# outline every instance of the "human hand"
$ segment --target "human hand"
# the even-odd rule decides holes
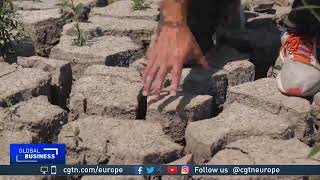
[[[177,90],[179,86],[183,65],[191,58],[197,60],[199,64],[203,66],[204,68],[208,68],[208,63],[193,35],[189,28],[186,24],[167,24],[165,22],[155,42],[149,49],[147,53],[148,64],[144,72],[143,78],[144,88],[143,95],[147,97],[150,93],[151,87],[155,81],[155,87],[154,91],[157,99],[160,97],[160,93],[167,74],[171,73],[172,80],[171,85],[171,96],[175,96]]]

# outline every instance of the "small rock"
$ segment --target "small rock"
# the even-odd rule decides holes
[[[18,64],[25,68],[33,68],[40,69],[42,70],[50,73],[52,77],[51,85],[52,95],[52,103],[66,109],[67,101],[68,98],[71,90],[72,82],[72,74],[70,62],[53,59],[49,59],[37,56],[33,56],[31,57],[19,57],[17,61]]]
[[[170,135],[172,139],[176,142],[184,142],[185,129],[189,122],[205,119],[212,117],[214,108],[213,103],[213,98],[207,95],[199,96],[187,94],[180,94],[174,97],[168,95],[168,93],[162,93],[159,101],[153,102],[154,97],[150,96],[149,100],[146,120],[158,121],[161,123],[164,133]]]
[[[155,164],[171,162],[181,157],[183,147],[170,141],[169,137],[163,134],[160,124],[153,122],[149,122],[137,120],[130,121],[123,119],[110,119],[103,117],[91,116],[84,119],[80,119],[76,121],[69,123],[64,127],[59,135],[59,143],[63,143],[67,144],[67,158],[68,164],[73,164],[81,162],[82,155],[85,155],[85,160],[87,164],[107,163],[110,164]],[[77,148],[72,138],[68,138],[65,136],[72,135],[75,127],[78,127],[80,131],[79,137],[83,138],[83,142],[79,142],[79,146]]]
[[[273,7],[274,3],[271,3],[267,4],[260,4],[255,7],[254,6],[254,11],[260,13],[275,14],[276,12],[275,8],[274,10]]]
[[[279,117],[268,112],[259,110],[235,103],[227,107],[221,114],[214,118],[206,120],[190,123],[186,130],[186,152],[189,152],[193,154],[196,163],[202,163],[207,160],[209,160],[212,156],[226,145],[237,140],[252,136],[269,136],[273,138],[284,139],[292,138],[296,134],[302,134],[296,131],[300,130],[299,125],[284,118]]]
[[[21,101],[24,101],[40,95],[44,95],[51,99],[51,93],[50,86],[51,78],[50,74],[41,70],[33,69],[29,68],[25,68],[18,71],[13,72],[4,76],[0,77],[0,106],[3,107],[11,106]]]

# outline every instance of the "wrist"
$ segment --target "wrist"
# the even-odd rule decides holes
[[[187,26],[187,24],[183,21],[165,21],[161,24],[163,24],[163,26],[171,27],[174,28]]]
[[[163,9],[162,13],[163,17],[163,22],[170,22],[176,24],[188,23],[187,22],[187,0],[165,0],[163,4]]]

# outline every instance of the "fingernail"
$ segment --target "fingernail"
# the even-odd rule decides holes
[[[171,91],[170,96],[176,96],[176,92],[175,91]]]
[[[148,95],[147,91],[143,91],[143,96],[147,96]]]

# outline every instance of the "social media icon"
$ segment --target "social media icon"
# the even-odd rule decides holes
[[[137,167],[136,168],[136,174],[141,175],[143,174],[143,167],[141,166]]]
[[[164,170],[163,166],[159,166],[158,170],[157,168],[157,173],[161,175],[162,174]]]
[[[147,167],[147,172],[148,174],[152,174],[154,172],[155,168],[153,167]]]
[[[170,174],[177,174],[178,172],[178,167],[176,166],[168,166],[167,169],[167,173]]]
[[[182,166],[181,169],[181,174],[183,174],[184,175],[189,174],[190,171],[189,166]]]

